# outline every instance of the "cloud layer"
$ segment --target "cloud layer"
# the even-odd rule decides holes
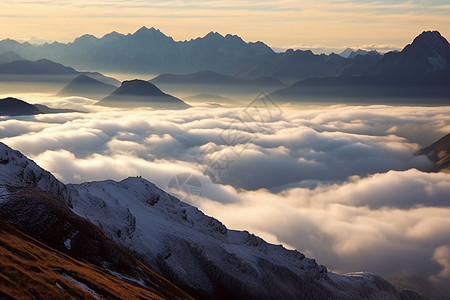
[[[438,285],[450,280],[450,175],[425,173],[432,163],[425,157],[413,155],[418,149],[433,142],[450,131],[450,107],[437,107],[341,106],[274,110],[269,114],[249,108],[194,108],[183,111],[109,110],[92,106],[92,102],[82,98],[47,99],[52,106],[73,107],[91,112],[0,119],[0,137],[2,142],[23,152],[66,183],[111,179],[120,180],[129,176],[141,175],[165,189],[173,177],[181,173],[192,174],[200,180],[202,187],[201,199],[188,198],[207,213],[221,220],[231,228],[249,230],[272,242],[296,248],[336,271],[370,271],[385,275],[417,274]]]

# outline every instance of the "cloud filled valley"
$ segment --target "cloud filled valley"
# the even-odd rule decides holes
[[[50,114],[14,118],[0,117],[0,137],[5,144],[22,152],[65,183],[110,179],[120,180],[130,176],[142,176],[165,190],[174,176],[184,173],[194,175],[201,183],[200,198],[186,198],[206,213],[215,217],[231,228],[248,230],[273,243],[280,243],[297,249],[333,270],[345,272],[354,271],[368,271],[391,277],[418,276],[442,287],[450,280],[450,175],[445,173],[427,173],[433,164],[427,157],[414,155],[417,151],[450,132],[450,109],[446,107],[335,106],[273,109],[270,114],[263,114],[252,106],[239,108],[206,108],[198,107],[180,111],[114,110],[93,106],[93,101],[83,98],[47,98],[41,95],[34,101],[54,107],[76,109],[87,113]]]

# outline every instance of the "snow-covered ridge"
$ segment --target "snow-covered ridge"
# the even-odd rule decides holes
[[[67,194],[65,185],[58,180],[50,173],[42,169],[33,161],[29,159],[19,152],[10,148],[4,144],[0,142],[0,177],[1,181],[0,184],[21,187],[37,187],[63,200],[70,205],[70,200]]]
[[[228,230],[220,221],[205,215],[196,208],[184,203],[142,178],[129,178],[120,182],[110,181],[93,182],[66,186],[18,152],[0,143],[0,185],[17,186],[34,186],[63,199],[76,214],[91,221],[103,230],[106,234],[162,275],[195,295],[209,298],[286,299],[331,299],[400,299],[401,295],[394,287],[380,277],[369,273],[342,275],[331,273],[324,267],[295,250],[288,250],[280,245],[272,245],[256,236],[244,231]]]

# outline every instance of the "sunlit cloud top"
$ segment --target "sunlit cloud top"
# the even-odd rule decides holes
[[[445,36],[450,36],[450,4],[446,1],[405,1],[333,0],[316,1],[308,0],[286,0],[276,1],[272,0],[190,1],[186,0],[158,1],[133,0],[129,1],[102,0],[92,1],[59,1],[3,1],[0,5],[0,38],[11,38],[38,42],[55,40],[65,42],[71,41],[76,37],[86,33],[101,36],[114,30],[123,33],[133,32],[142,26],[155,27],[177,40],[184,40],[206,35],[208,31],[217,31],[223,34],[230,33],[239,35],[248,41],[261,40],[272,46],[284,48],[295,47],[320,49],[363,46],[377,48],[402,47],[423,30],[438,30]]]

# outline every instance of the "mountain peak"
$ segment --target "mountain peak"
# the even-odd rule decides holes
[[[109,33],[104,35],[101,39],[104,40],[110,40],[123,36],[123,35],[115,31],[113,31]]]
[[[138,29],[135,33],[135,34],[140,32],[144,32],[148,30],[149,30],[146,26],[142,26],[142,27]]]
[[[147,28],[146,26],[142,26],[141,28],[136,31],[133,35],[138,35],[152,33],[158,33],[162,34],[162,32],[158,29],[153,28],[155,27]]]
[[[135,79],[136,80],[124,81],[119,88],[118,88],[105,98],[97,103],[99,105],[118,107],[136,107],[149,106],[154,108],[173,109],[188,108],[189,106],[181,100],[163,92],[151,82]]]
[[[211,31],[203,38],[223,38],[223,36],[219,33],[217,32]]]
[[[448,47],[450,46],[447,40],[441,35],[439,31],[425,31],[420,34],[420,35],[416,37],[411,45],[411,46],[415,46],[423,44],[426,44],[431,47]]]
[[[40,113],[38,109],[34,106],[24,101],[15,98],[9,97],[4,99],[0,99],[0,115],[16,116],[19,115],[34,115]]]
[[[158,88],[153,84],[149,82],[137,79],[133,79],[135,80],[124,81],[121,85],[121,86],[118,90],[126,91],[126,94],[141,95],[150,95],[155,96],[164,95],[164,93]]]
[[[443,69],[450,64],[450,45],[446,39],[437,31],[424,31],[418,36],[413,40],[412,44],[406,46],[402,51],[412,56],[417,57],[422,57],[426,59],[430,67],[427,69],[430,71],[434,71]]]

